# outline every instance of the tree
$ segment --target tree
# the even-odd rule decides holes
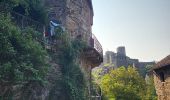
[[[126,69],[125,67],[121,67],[119,68],[118,68],[109,72],[109,73],[103,76],[100,82],[100,85],[102,89],[102,91],[106,100],[114,99],[117,100],[142,100],[145,96],[146,89],[145,85],[145,81],[144,80],[134,68],[130,67],[129,67]]]
[[[31,29],[25,30],[26,31],[21,31],[20,29],[13,25],[11,21],[10,20],[9,16],[3,15],[3,13],[1,13],[0,18],[0,85],[4,84],[8,87],[10,87],[16,84],[20,84],[32,82],[32,81],[41,83],[44,81],[45,75],[46,75],[48,66],[47,65],[47,55],[46,51],[37,40],[33,38],[33,34],[36,34],[37,32]],[[2,96],[9,93],[6,93],[6,91],[4,91],[4,94],[1,94]]]
[[[147,77],[147,83],[146,81],[147,85],[147,90],[146,95],[147,93],[146,97],[146,100],[157,100],[157,96],[154,84],[153,76],[151,75],[147,75],[146,79]]]
[[[45,1],[43,0],[0,0],[0,8],[1,8],[0,10],[5,10],[3,11],[8,12],[13,11],[29,17],[32,19],[33,19],[41,23],[46,24],[47,24],[47,9],[45,7]]]
[[[153,66],[154,65],[148,65],[150,64],[147,65],[143,67],[138,69],[140,75],[144,77],[145,77],[147,73]]]

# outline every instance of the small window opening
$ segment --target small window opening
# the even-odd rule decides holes
[[[163,82],[165,82],[165,77],[163,72],[161,72],[160,75],[160,80]]]

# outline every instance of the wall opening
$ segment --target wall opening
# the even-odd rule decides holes
[[[159,74],[161,82],[165,82],[165,76],[163,72],[160,72]]]

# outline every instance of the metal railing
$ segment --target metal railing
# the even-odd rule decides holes
[[[102,57],[103,55],[103,51],[102,46],[93,33],[92,36],[90,39],[90,46],[94,48]]]

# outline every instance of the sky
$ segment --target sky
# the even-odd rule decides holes
[[[94,13],[92,31],[96,36],[100,42],[103,48],[104,52],[109,50],[112,51],[116,52],[116,48],[119,46],[125,46],[126,48],[126,55],[132,58],[137,58],[141,61],[158,61],[170,54],[170,0],[92,0],[93,2],[93,7]]]

